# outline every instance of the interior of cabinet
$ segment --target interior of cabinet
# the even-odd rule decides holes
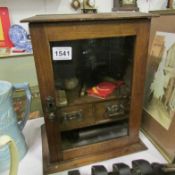
[[[124,119],[119,122],[120,121],[115,121],[86,127],[79,129],[75,129],[68,131],[61,132],[62,142],[62,149],[64,150],[72,148],[76,148],[82,146],[96,143],[105,141],[122,137],[128,135],[128,120],[123,118]]]
[[[88,39],[63,41],[50,42],[52,61],[55,82],[56,96],[56,104],[58,108],[58,115],[60,115],[60,123],[62,143],[62,150],[80,146],[92,144],[128,135],[128,125],[129,119],[128,117],[130,109],[131,89],[132,81],[133,59],[135,40],[135,36],[126,36],[124,37],[112,37]],[[110,83],[115,86],[114,90],[108,95],[101,93],[99,85],[104,83]],[[67,57],[69,59],[63,59]]]

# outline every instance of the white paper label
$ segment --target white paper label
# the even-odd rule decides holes
[[[53,60],[71,60],[72,58],[72,47],[52,47],[52,56]]]

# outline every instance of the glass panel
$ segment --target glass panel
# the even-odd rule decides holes
[[[92,144],[96,143],[113,139],[122,137],[128,135],[128,125],[126,121],[118,122],[116,122],[98,125],[97,126],[93,126],[80,129],[71,130],[71,131],[62,132],[62,148],[63,150],[71,148]]]
[[[131,71],[133,59],[133,51],[135,36],[131,36],[129,37],[119,37],[111,38],[95,39],[77,40],[69,41],[51,42],[51,48],[54,74],[55,82],[56,89],[59,90],[58,93],[66,101],[61,101],[56,104],[61,105],[68,105],[79,100],[76,99],[86,96],[93,96],[104,98],[108,98],[111,94],[120,95],[118,90],[118,89],[122,89],[124,91],[122,95],[128,95],[130,90],[132,75]],[[54,60],[54,48],[59,49],[55,52],[58,53],[62,56],[68,52],[65,48],[71,48],[72,55],[70,60],[63,60],[61,56],[60,59]],[[110,89],[108,93],[103,92],[103,88]],[[101,83],[103,82],[110,82],[109,84]],[[92,89],[92,87],[98,87],[99,84],[99,89],[97,88]],[[117,92],[119,93],[110,93],[113,92]],[[117,84],[114,86],[111,84]]]
[[[63,149],[64,149],[76,146],[80,146],[120,137],[128,134],[128,120],[130,105],[130,99],[132,78],[133,58],[135,40],[135,36],[102,38],[76,40],[51,42],[50,44],[55,82],[56,96],[56,103],[59,110],[59,115],[61,118],[62,139],[64,140]],[[81,134],[91,133],[86,141],[82,140]],[[90,136],[94,134],[101,135],[100,139],[96,140]],[[76,138],[73,142],[67,142],[69,137]],[[113,132],[109,129],[113,127]],[[87,107],[88,105],[92,107]]]

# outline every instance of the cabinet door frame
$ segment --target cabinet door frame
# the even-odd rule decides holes
[[[80,152],[94,153],[99,151],[99,147],[104,148],[100,151],[103,151],[117,147],[133,144],[139,142],[139,132],[141,119],[143,98],[144,86],[146,63],[147,53],[148,47],[149,31],[150,19],[136,19],[128,20],[123,20],[96,21],[72,22],[30,23],[30,30],[32,41],[33,49],[35,60],[38,79],[41,98],[45,121],[48,143],[50,159],[50,162],[58,162],[62,160],[71,159],[77,156],[81,156]],[[50,44],[48,43],[55,41],[60,41],[82,39],[103,38],[108,37],[112,37],[116,36],[136,36],[135,40],[134,55],[132,86],[131,95],[131,101],[129,119],[129,135],[125,137],[118,139],[107,141],[100,143],[84,146],[79,148],[62,151],[61,146],[61,139],[58,116],[53,120],[49,120],[46,108],[46,98],[51,95],[55,100],[56,98],[52,61]]]

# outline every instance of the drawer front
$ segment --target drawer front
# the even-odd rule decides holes
[[[96,121],[110,120],[111,118],[111,120],[115,119],[119,119],[119,118],[128,116],[129,111],[129,107],[128,100],[124,99],[125,100],[114,100],[103,102],[102,102],[95,104],[95,111]]]
[[[94,124],[94,118],[92,110],[92,105],[90,104],[86,104],[88,105],[81,105],[68,107],[60,108],[58,109],[59,113],[60,121],[60,128],[62,131],[74,129],[79,128],[85,127]]]

